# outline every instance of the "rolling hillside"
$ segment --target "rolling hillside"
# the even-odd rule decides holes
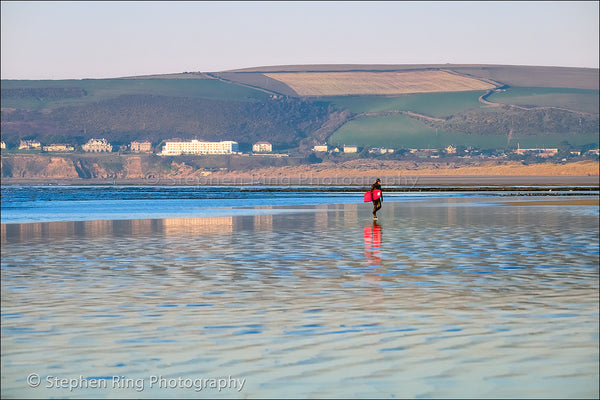
[[[15,146],[21,138],[36,138],[45,142],[62,142],[82,144],[90,138],[100,136],[118,144],[124,144],[137,139],[149,139],[156,145],[163,140],[176,137],[185,139],[198,138],[208,140],[235,140],[246,147],[255,141],[270,140],[274,145],[284,148],[294,147],[311,132],[318,129],[327,119],[328,107],[320,103],[307,102],[296,98],[273,98],[262,91],[213,79],[177,79],[130,78],[125,79],[67,81],[2,81],[2,138],[7,144]]]
[[[43,81],[2,81],[2,138],[11,148],[24,138],[36,138],[44,142],[63,142],[81,144],[91,137],[104,137],[116,144],[125,144],[134,139],[150,139],[156,146],[162,140],[172,138],[215,140],[236,140],[247,150],[252,142],[263,140],[272,142],[276,151],[309,152],[312,145],[322,143],[393,147],[436,147],[447,144],[501,148],[527,144],[532,147],[555,146],[566,139],[571,145],[598,144],[598,69],[481,65],[445,65],[320,65],[263,67],[211,73],[188,73],[115,79]]]

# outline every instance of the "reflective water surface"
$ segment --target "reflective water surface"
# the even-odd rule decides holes
[[[254,215],[221,215],[213,217],[2,224],[2,397],[522,397],[598,397],[599,234],[597,197],[560,200],[484,197],[419,199],[384,203],[378,223],[372,223],[369,204],[309,205],[293,206],[283,213],[268,207],[256,208]],[[221,390],[201,378],[240,379]]]

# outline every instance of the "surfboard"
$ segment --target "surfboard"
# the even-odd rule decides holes
[[[371,192],[371,190],[368,191],[364,193],[364,202],[368,202],[376,200],[380,198],[381,196],[381,190],[377,189],[376,189]]]

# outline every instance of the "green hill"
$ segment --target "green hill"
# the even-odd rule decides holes
[[[354,113],[365,113],[395,111],[409,111],[435,117],[446,117],[465,110],[482,108],[483,104],[477,99],[486,93],[485,91],[466,92],[450,92],[440,93],[410,94],[398,96],[347,96],[329,97],[321,98],[322,101],[327,101],[337,108],[347,109]]]
[[[322,143],[393,147],[436,147],[447,144],[487,147],[498,147],[527,142],[532,147],[552,146],[565,139],[574,144],[598,143],[599,111],[598,69],[484,65],[319,65],[262,67],[211,73],[188,73],[115,79],[61,80],[32,81],[1,80],[1,119],[2,139],[12,148],[23,138],[36,138],[44,143],[57,142],[81,144],[93,137],[103,137],[117,145],[137,139],[149,139],[156,145],[168,138],[218,140],[237,140],[246,151],[252,142],[264,140],[273,143],[276,151],[286,150],[308,152],[314,144]],[[368,90],[370,75],[393,90],[404,91],[411,85],[433,87],[434,92],[378,95],[301,96],[285,82],[303,82],[284,78],[298,73],[320,74],[315,82],[327,82],[328,76],[335,77],[336,84],[357,75],[361,77],[362,90]],[[480,90],[450,91],[452,78],[462,82],[478,82],[496,88],[490,91]],[[424,76],[441,82],[418,82]],[[410,82],[401,80],[403,76],[410,77]]]
[[[280,148],[294,147],[311,132],[319,128],[327,118],[328,109],[325,105],[293,98],[275,98],[261,91],[212,79],[112,79],[106,80],[62,81],[2,81],[2,139],[15,146],[22,138],[34,137],[44,142],[64,142],[82,144],[90,138],[100,136],[118,144],[124,144],[136,139],[148,139],[157,144],[162,140],[177,137],[185,139],[194,138],[209,140],[233,139],[246,147],[251,143],[267,139]]]

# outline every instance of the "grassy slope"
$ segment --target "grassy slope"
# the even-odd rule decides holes
[[[444,65],[430,66],[371,66],[350,65],[346,66],[303,66],[267,67],[252,69],[254,73],[325,71],[360,71],[371,70],[404,71],[428,68],[452,70],[475,78],[492,79],[500,84],[519,85],[528,84],[533,87],[513,87],[488,97],[488,101],[503,104],[543,107],[557,107],[587,113],[598,113],[598,71],[593,69],[545,67],[511,66]],[[438,147],[448,144],[466,144],[484,148],[501,148],[507,145],[506,135],[481,135],[477,136],[458,133],[446,133],[436,136],[433,129],[415,119],[405,116],[377,116],[359,118],[346,123],[330,137],[329,142],[338,145],[346,143],[373,146],[408,147]],[[356,114],[391,111],[409,111],[434,117],[448,117],[467,110],[490,109],[477,100],[483,91],[412,94],[393,96],[340,96],[318,97],[319,100],[329,102],[337,108],[347,109]],[[551,137],[544,135],[521,137],[514,133],[511,144],[519,143],[527,147],[555,147],[566,138],[557,136]],[[576,145],[599,142],[596,135],[580,135],[568,137],[570,143]]]
[[[334,133],[328,140],[329,144],[337,146],[345,144],[372,147],[413,148],[440,148],[450,145],[461,145],[478,147],[484,149],[500,149],[508,147],[516,149],[517,145],[523,148],[546,147],[557,147],[566,138],[562,136],[550,136],[536,135],[522,136],[514,133],[509,146],[507,135],[474,135],[436,130],[415,119],[405,115],[377,117],[363,117],[351,120]],[[580,146],[590,143],[598,143],[598,135],[580,135],[567,137],[570,144]]]
[[[487,100],[491,102],[524,106],[529,106],[534,105],[539,107],[541,106],[558,107],[578,111],[590,113],[598,113],[599,107],[599,91],[595,90],[556,88],[524,87],[511,87],[504,91],[498,92],[489,96]]]
[[[207,140],[236,140],[243,144],[266,139],[277,146],[291,147],[311,132],[318,129],[327,116],[327,109],[319,105],[302,102],[298,99],[271,99],[270,95],[262,91],[214,79],[156,79],[142,78],[87,80],[39,81],[2,81],[2,104],[3,110],[2,127],[3,139],[12,147],[22,138],[35,137],[44,143],[51,142],[83,143],[91,137],[99,136],[116,143],[125,143],[134,139],[148,139],[156,143],[171,137],[192,138],[196,137]],[[77,88],[85,90],[86,96],[65,98],[50,97],[62,91],[44,90],[49,88]],[[48,112],[39,113],[9,112],[9,107],[36,111],[43,110]],[[29,92],[25,90],[14,91],[10,89],[36,89]]]
[[[507,137],[501,136],[489,137],[468,135],[438,131],[409,116],[402,115],[382,117],[363,117],[350,121],[332,135],[329,139],[330,145],[342,145],[377,146],[397,148],[440,148],[452,144],[459,144],[468,143],[474,146],[485,148],[502,148],[506,146]]]
[[[363,117],[350,121],[335,132],[329,139],[329,143],[334,145],[353,144],[364,146],[427,148],[438,148],[453,144],[461,144],[484,148],[504,148],[508,144],[506,135],[474,135],[452,132],[438,132],[419,121],[405,115],[399,116],[385,116]],[[477,100],[483,92],[459,92],[451,93],[416,94],[393,97],[369,96],[330,97],[325,99],[340,108],[346,108],[355,113],[378,112],[395,110],[408,111],[435,117],[447,117],[458,112],[488,108]],[[511,88],[488,97],[488,101],[526,106],[555,107],[590,113],[598,113],[598,90],[593,90],[558,88]],[[598,143],[598,135],[556,136],[539,135],[521,136],[514,133],[509,147],[516,147],[517,143],[522,147],[558,147],[561,141],[566,139],[573,145],[578,146],[590,143]]]
[[[85,90],[87,95],[83,97],[60,99],[30,97],[20,98],[2,96],[2,108],[17,108],[33,110],[54,109],[65,106],[83,105],[116,98],[125,95],[154,95],[222,100],[249,101],[264,99],[269,95],[262,92],[241,86],[210,79],[100,79],[94,80],[21,81],[2,80],[2,89],[21,88],[81,88]]]
[[[84,89],[88,95],[79,98],[51,99],[29,97],[25,98],[2,98],[2,108],[23,108],[35,110],[54,109],[69,105],[85,105],[133,94],[166,96],[250,102],[267,98],[268,94],[242,86],[222,82],[215,79],[191,79],[174,75],[163,77],[144,77],[121,79],[42,81],[2,81],[2,88],[40,88],[49,87],[66,88],[71,87]],[[588,112],[598,112],[598,70],[567,68],[505,66],[461,66],[443,65],[436,68],[450,69],[469,74],[475,78],[492,79],[513,85],[525,82],[532,86],[548,85],[555,88],[510,87],[507,91],[491,95],[488,100],[493,102],[528,105],[561,107]],[[489,137],[476,137],[472,135],[440,133],[436,137],[433,129],[409,116],[395,116],[359,118],[349,122],[337,131],[330,139],[330,143],[404,147],[438,147],[449,143],[458,144],[464,142],[480,147],[503,147],[506,142],[505,135]],[[483,91],[417,94],[388,97],[382,96],[357,96],[319,97],[319,101],[329,102],[338,108],[347,108],[356,113],[404,110],[436,117],[447,117],[458,112],[477,109],[483,106],[477,100]],[[430,68],[435,66],[309,66],[298,71],[317,70],[404,70]],[[548,145],[555,145],[557,138],[544,138],[529,137],[520,139],[521,147]],[[598,137],[569,139],[572,144],[579,141],[598,142]],[[265,82],[273,84],[257,71],[256,83]],[[262,71],[278,72],[286,69],[263,67]],[[569,86],[589,89],[555,89],[560,86]],[[231,72],[227,77],[233,80],[235,73]],[[520,138],[513,137],[511,144]]]
[[[379,96],[346,96],[319,98],[319,100],[331,102],[335,106],[339,108],[348,109],[354,113],[395,111],[393,110],[409,111],[430,116],[439,117],[445,117],[464,110],[480,108],[483,105],[477,99],[486,92],[484,91],[471,91],[467,92],[439,93],[415,94],[389,97]]]

